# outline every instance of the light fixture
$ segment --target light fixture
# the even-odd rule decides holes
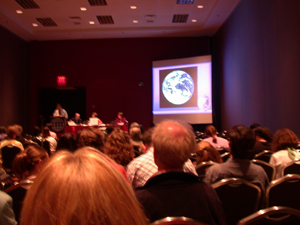
[[[190,20],[194,23],[198,21],[195,19]]]
[[[87,11],[87,8],[83,7],[80,7],[80,10],[83,11]]]
[[[22,14],[24,12],[21,10],[16,10],[17,15],[18,14]]]
[[[131,9],[137,9],[137,6],[130,6]]]
[[[32,23],[33,28],[34,27],[38,27],[38,24],[36,23]]]
[[[96,23],[93,21],[89,21],[89,25],[90,24],[92,25]]]
[[[200,8],[198,9],[203,8],[205,7],[202,5],[198,5],[197,8]]]
[[[138,23],[138,20],[133,20],[133,23]]]

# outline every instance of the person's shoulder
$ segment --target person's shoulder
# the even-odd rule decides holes
[[[3,205],[8,203],[12,203],[12,197],[6,193],[2,191],[0,191],[0,205],[3,206]]]

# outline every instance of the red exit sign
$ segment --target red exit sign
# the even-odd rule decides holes
[[[64,76],[57,76],[57,84],[61,86],[67,85],[66,84],[66,77]]]

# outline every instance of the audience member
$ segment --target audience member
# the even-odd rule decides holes
[[[2,161],[2,148],[6,146],[12,145],[17,147],[21,149],[23,152],[24,148],[21,142],[17,141],[16,138],[18,132],[15,126],[13,125],[10,126],[8,126],[7,131],[7,137],[3,140],[0,143],[0,151],[1,163]]]
[[[13,203],[12,199],[9,195],[4,192],[0,190],[0,224],[3,225],[17,225],[17,221],[15,219],[15,215],[12,208]]]
[[[65,109],[62,108],[61,104],[58,103],[56,106],[56,108],[53,113],[53,117],[66,117],[64,118],[68,119],[68,115]]]
[[[129,183],[135,188],[144,186],[151,176],[158,172],[158,168],[154,161],[154,158],[152,142],[152,137],[151,135],[153,131],[152,129],[148,131],[149,133],[146,132],[144,136],[144,141],[146,148],[146,153],[134,159],[128,164],[127,169],[127,175]],[[197,175],[195,168],[190,159],[187,159],[183,166],[183,171],[188,173],[192,173],[196,175]]]
[[[218,150],[224,149],[228,149],[229,148],[228,141],[226,139],[217,136],[217,132],[216,128],[212,125],[208,125],[205,130],[206,139],[205,137],[204,139],[202,140],[210,143],[210,144]]]
[[[129,132],[130,134],[130,140],[134,148],[135,156],[136,157],[145,152],[145,147],[142,140],[142,135],[141,130],[138,124],[136,123],[138,125],[134,126],[131,125],[131,127]]]
[[[261,125],[257,123],[254,123],[250,125],[250,129],[252,129],[252,130],[258,127],[261,127]]]
[[[273,153],[270,159],[270,164],[274,166],[276,170],[275,180],[281,177],[282,177],[283,169],[286,165],[294,160],[299,160],[300,158],[300,153],[296,150],[297,146],[298,148],[299,140],[295,133],[289,129],[285,128],[281,128],[283,129],[278,129],[273,138],[272,147]]]
[[[42,140],[42,141],[46,140],[45,141],[49,142],[49,145],[50,155],[54,154],[56,150],[57,144],[57,143],[56,139],[51,136],[50,135],[50,131],[49,127],[45,126],[43,130],[43,132],[42,136],[44,140]],[[47,151],[48,147],[44,146],[43,146]],[[45,142],[44,143],[45,145]]]
[[[27,148],[16,156],[13,162],[13,171],[16,176],[19,180],[19,185],[13,186],[5,191],[13,198],[13,208],[17,221],[19,221],[20,212],[21,210],[23,201],[28,189],[30,188],[36,177],[38,173],[41,169],[45,162],[49,157],[46,151],[42,148],[37,145],[32,145]]]
[[[67,150],[73,152],[77,149],[77,146],[74,134],[70,133],[65,133],[58,141],[56,151],[65,150]]]
[[[206,162],[211,161],[218,163],[222,163],[223,161],[221,157],[219,152],[208,142],[204,141],[200,141],[202,142],[197,143],[196,154],[196,164],[198,164],[202,162]]]
[[[78,125],[82,123],[82,119],[80,118],[80,114],[79,113],[75,113],[73,118],[72,119],[73,122]]]
[[[80,148],[86,146],[92,147],[102,152],[104,152],[104,133],[98,129],[93,127],[89,127],[89,128],[82,130],[79,132],[78,132],[76,140],[77,142],[77,147]],[[123,175],[127,180],[127,176],[126,171],[123,166],[120,165],[116,163],[113,163],[113,164]]]
[[[255,164],[250,161],[252,155],[251,150],[252,152],[255,142],[255,135],[253,131],[249,128],[245,126],[241,125],[237,125],[232,128],[229,132],[229,142],[230,150],[232,157],[224,163],[212,166],[207,170],[205,180],[207,183],[212,184],[222,179],[227,178],[233,178],[231,177],[240,178],[246,180],[252,183],[256,184],[264,191],[269,182],[266,174],[264,170],[261,166]]]
[[[21,125],[17,124],[13,125],[15,126],[17,133],[17,135],[15,139],[20,142],[21,142],[24,148],[25,148],[25,147],[28,142],[28,140],[23,137],[23,127]]]
[[[199,181],[198,177],[193,174],[183,172],[183,165],[189,158],[192,152],[195,151],[196,143],[192,130],[187,126],[174,121],[164,121],[157,126],[154,130],[152,139],[154,152],[154,159],[155,163],[158,167],[158,172],[146,182],[145,186],[136,190],[136,194],[137,198],[144,207],[145,212],[151,222],[165,217],[178,216],[184,216],[209,224],[225,224],[225,218],[221,202],[213,188],[209,185],[203,182]]]
[[[54,155],[43,169],[25,198],[21,222],[22,225],[54,225],[58,224],[71,225],[89,224],[102,225],[144,225],[148,224],[147,220],[137,200],[131,187],[121,174],[112,165],[110,159],[99,151],[89,147],[85,147],[74,152],[60,151]]]
[[[124,116],[123,112],[118,112],[117,117],[115,120],[115,125],[120,127],[123,131],[128,132],[128,122]]]
[[[258,126],[252,130],[254,131],[254,132],[256,136],[256,142],[253,149],[253,156],[256,154],[261,152],[265,150],[271,150],[271,145],[273,137],[273,135],[271,131],[268,128],[264,127]]]
[[[0,141],[1,141],[5,138],[7,137],[6,130],[7,129],[3,126],[1,126],[0,129]]]
[[[97,149],[103,152],[104,140],[104,136],[103,132],[96,128],[92,127],[89,127],[86,129],[79,131],[76,138],[77,146],[79,148],[85,146],[89,146]]]
[[[128,164],[134,157],[134,151],[132,143],[131,144],[129,135],[119,128],[115,128],[112,132],[107,138],[104,147],[104,152],[117,163],[121,165],[126,169],[126,168]]]
[[[145,146],[145,152],[146,152],[153,146],[152,144],[152,140],[153,128],[149,128],[143,135],[143,139],[142,137],[144,148]]]

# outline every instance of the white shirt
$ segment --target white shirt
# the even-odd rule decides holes
[[[67,110],[61,109],[61,114],[59,114],[59,110],[57,109],[55,109],[53,113],[53,117],[56,117],[61,116],[66,118],[67,119],[68,119],[68,115],[66,111]]]

